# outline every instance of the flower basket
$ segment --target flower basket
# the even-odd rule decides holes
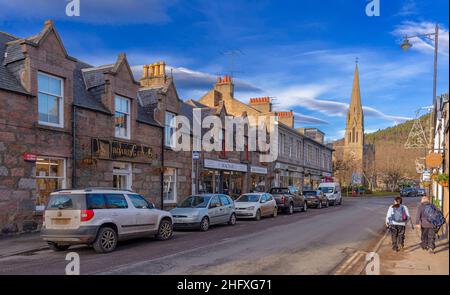
[[[439,183],[438,181],[439,185],[443,186],[444,187],[448,187],[448,181],[439,181]]]

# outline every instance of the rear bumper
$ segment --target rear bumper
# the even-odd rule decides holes
[[[310,206],[318,206],[320,204],[320,200],[318,199],[306,199],[307,205]]]
[[[84,226],[77,229],[51,229],[43,228],[41,231],[41,235],[42,239],[49,242],[53,242],[65,244],[84,244],[93,242],[95,240],[99,227],[100,226]]]

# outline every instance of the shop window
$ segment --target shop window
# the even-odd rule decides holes
[[[167,202],[176,203],[177,201],[177,186],[176,188],[177,180],[177,170],[174,168],[166,168],[164,174],[164,201]]]
[[[38,209],[39,211],[47,202],[49,194],[56,190],[66,188],[65,161],[64,159],[51,158],[45,157],[38,157],[36,163],[36,174],[37,194],[36,205],[39,206]]]
[[[51,126],[56,127],[64,127],[63,112],[64,108],[63,89],[63,79],[57,77],[42,73],[38,73],[38,116],[39,124]]]
[[[169,112],[165,112],[165,146],[170,147],[172,147],[172,136],[175,132],[175,128],[173,127],[171,127],[171,120],[175,118],[176,115],[173,113]]]
[[[115,162],[113,165],[113,187],[115,188],[122,189],[131,190],[132,184],[132,171],[131,164],[121,163]]]
[[[130,139],[131,130],[130,125],[130,100],[122,97],[116,96],[115,101],[115,136],[121,138]]]

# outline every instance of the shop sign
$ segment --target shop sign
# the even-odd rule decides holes
[[[204,162],[204,166],[205,168],[209,168],[221,170],[227,170],[234,171],[247,172],[247,165],[243,164],[233,163],[228,162],[205,159]]]
[[[140,158],[153,159],[153,153],[152,148],[144,145],[137,144],[124,142],[103,140],[92,138],[92,154],[99,158],[107,159],[128,158],[132,159],[135,158]]]
[[[37,160],[37,155],[29,153],[24,153],[23,156],[23,160],[27,162],[36,162]]]
[[[294,166],[293,165],[289,165],[281,163],[276,163],[275,168],[275,169],[286,170],[300,172],[301,172],[304,170],[300,167]]]
[[[431,153],[427,155],[425,159],[426,165],[429,168],[437,168],[441,166],[442,164],[443,159],[441,154],[439,153]]]
[[[250,166],[250,172],[253,173],[262,174],[266,174],[268,173],[267,168],[263,167],[255,166]]]
[[[431,179],[431,174],[430,170],[424,170],[422,176],[422,181],[430,181]]]

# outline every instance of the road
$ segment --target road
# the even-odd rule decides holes
[[[69,251],[77,252],[80,256],[80,266],[81,274],[330,274],[348,257],[357,251],[368,251],[378,241],[383,230],[384,217],[388,206],[392,201],[392,197],[374,197],[370,198],[345,198],[343,205],[320,209],[309,209],[306,213],[300,212],[290,216],[281,214],[274,218],[265,218],[260,221],[240,221],[234,226],[225,225],[212,227],[209,232],[186,231],[174,233],[173,240],[162,242],[151,238],[147,238],[119,243],[115,252],[107,254],[96,254],[91,248],[84,246],[73,247]],[[0,274],[64,274],[66,265],[65,256],[68,252],[53,252],[49,249],[0,259]],[[405,204],[419,201],[414,198],[405,200]]]

